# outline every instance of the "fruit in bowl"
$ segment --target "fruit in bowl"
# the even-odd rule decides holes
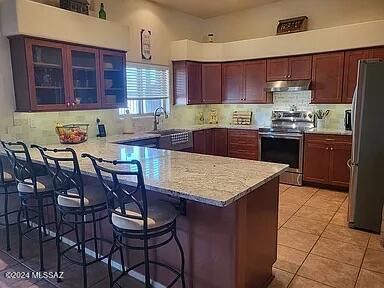
[[[57,133],[59,137],[60,143],[65,144],[77,144],[82,143],[86,141],[88,136],[88,128],[89,124],[75,124],[63,125],[57,124],[56,129],[56,133]]]

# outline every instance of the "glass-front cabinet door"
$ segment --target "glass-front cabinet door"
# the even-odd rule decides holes
[[[97,49],[73,46],[68,46],[68,52],[69,74],[70,81],[69,90],[71,102],[70,103],[72,109],[99,108],[101,107],[100,83],[99,79],[100,75],[99,70],[100,67],[99,62],[99,53]]]
[[[61,110],[67,109],[69,101],[68,92],[66,88],[65,57],[65,45],[59,43],[33,39],[27,39],[25,44],[27,53],[27,62],[31,106],[33,110],[38,111]]]
[[[103,78],[101,81],[102,104],[104,108],[108,108],[127,107],[126,86],[126,79],[125,62],[126,60],[124,52],[100,50],[101,68],[101,74]]]

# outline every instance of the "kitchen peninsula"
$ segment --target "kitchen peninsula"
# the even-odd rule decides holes
[[[187,287],[264,287],[273,279],[272,266],[277,256],[278,203],[279,193],[279,176],[289,167],[286,165],[189,153],[115,144],[106,139],[90,139],[88,142],[73,146],[78,155],[89,153],[109,159],[125,160],[136,159],[142,163],[147,191],[151,191],[149,197],[165,197],[172,201],[171,195],[177,202],[180,198],[186,204],[185,215],[178,218],[178,233],[185,251]],[[177,267],[180,261],[178,256],[173,257],[175,249],[170,244],[153,254],[156,259]],[[88,159],[79,158],[81,171],[91,181],[95,182],[96,173]],[[167,276],[160,270],[155,273],[157,282],[167,283]],[[31,149],[31,156],[34,162],[43,163],[37,150]],[[128,185],[135,184],[128,177],[124,183]],[[58,148],[60,145],[51,145]]]

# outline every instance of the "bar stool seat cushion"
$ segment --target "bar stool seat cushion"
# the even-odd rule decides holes
[[[7,182],[13,181],[14,179],[13,175],[10,173],[4,171],[3,173],[4,177],[4,181]]]
[[[169,203],[165,201],[156,201],[148,204],[148,215],[147,217],[148,229],[156,228],[170,223],[175,220],[178,214],[174,206]],[[141,217],[141,213],[137,205],[133,202],[125,205],[125,211],[127,216],[123,216],[112,212],[112,216],[111,218],[113,225],[121,229],[130,230],[143,230],[144,222],[143,220],[135,219],[127,217],[128,216],[134,216]],[[120,206],[114,210],[121,213]]]
[[[99,187],[95,185],[88,185],[84,187],[84,207],[91,206],[99,205],[105,203],[106,203],[105,193],[102,187]],[[66,207],[70,207],[77,208],[81,207],[80,199],[78,189],[74,188],[67,191],[67,194],[71,196],[77,196],[77,198],[67,197],[63,195],[59,195],[57,199],[58,205]]]
[[[43,192],[47,192],[52,191],[54,190],[52,180],[53,179],[49,176],[38,176],[40,177],[36,177],[37,191],[38,193]],[[26,183],[19,183],[17,186],[18,191],[22,193],[34,193],[34,186],[31,179],[25,179],[24,182]]]

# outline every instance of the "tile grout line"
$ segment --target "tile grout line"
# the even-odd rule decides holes
[[[298,275],[298,273],[301,268],[314,248],[324,232],[326,228],[325,228],[318,237],[317,239],[310,250],[307,254],[303,261],[297,270],[294,274],[294,276],[289,283],[287,287],[289,288],[294,278],[297,276],[305,278],[315,282],[323,284],[330,287],[335,287],[312,279]],[[319,191],[321,190],[319,189],[301,206],[303,206]],[[334,212],[332,217],[328,222],[326,226],[327,227],[331,222],[336,213],[337,212]],[[341,207],[342,203],[341,203],[338,209]],[[333,259],[328,259],[331,260]],[[293,228],[292,230],[294,230]],[[310,234],[309,232],[308,234]]]

